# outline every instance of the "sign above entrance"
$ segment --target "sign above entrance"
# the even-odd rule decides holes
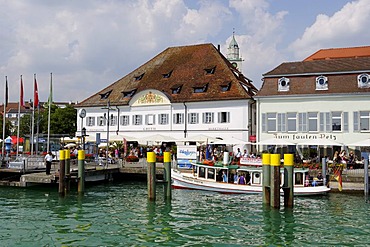
[[[161,105],[166,105],[170,104],[170,102],[166,96],[161,92],[157,90],[145,90],[134,96],[134,97],[132,100],[133,103],[130,105],[132,106]]]

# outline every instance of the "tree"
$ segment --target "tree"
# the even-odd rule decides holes
[[[11,135],[12,133],[11,134],[11,129],[13,129],[13,127],[12,123],[8,120],[6,118],[5,131],[5,138]],[[0,115],[1,119],[0,122],[1,134],[3,130],[3,114]],[[1,135],[2,137],[2,134]]]

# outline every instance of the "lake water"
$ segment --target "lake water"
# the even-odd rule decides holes
[[[86,188],[87,192],[81,197],[74,191],[64,198],[59,198],[57,187],[43,188],[0,188],[0,246],[201,246],[365,246],[370,244],[370,218],[369,214],[370,204],[360,195],[336,193],[316,198],[296,198],[294,209],[286,209],[282,206],[279,210],[263,207],[261,195],[228,195],[198,191],[173,190],[172,202],[166,202],[163,197],[162,186],[157,186],[157,199],[154,203],[147,200],[147,187],[145,182],[127,182],[97,185]]]

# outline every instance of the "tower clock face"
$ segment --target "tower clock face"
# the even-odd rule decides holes
[[[234,68],[237,68],[237,63],[233,62],[232,64]]]
[[[82,119],[83,118],[86,116],[86,110],[84,109],[80,109],[79,111],[79,115]]]

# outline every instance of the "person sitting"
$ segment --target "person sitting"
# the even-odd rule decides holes
[[[239,177],[238,184],[246,185],[244,184],[246,184],[246,180],[245,179],[244,174],[240,174],[242,175]]]

